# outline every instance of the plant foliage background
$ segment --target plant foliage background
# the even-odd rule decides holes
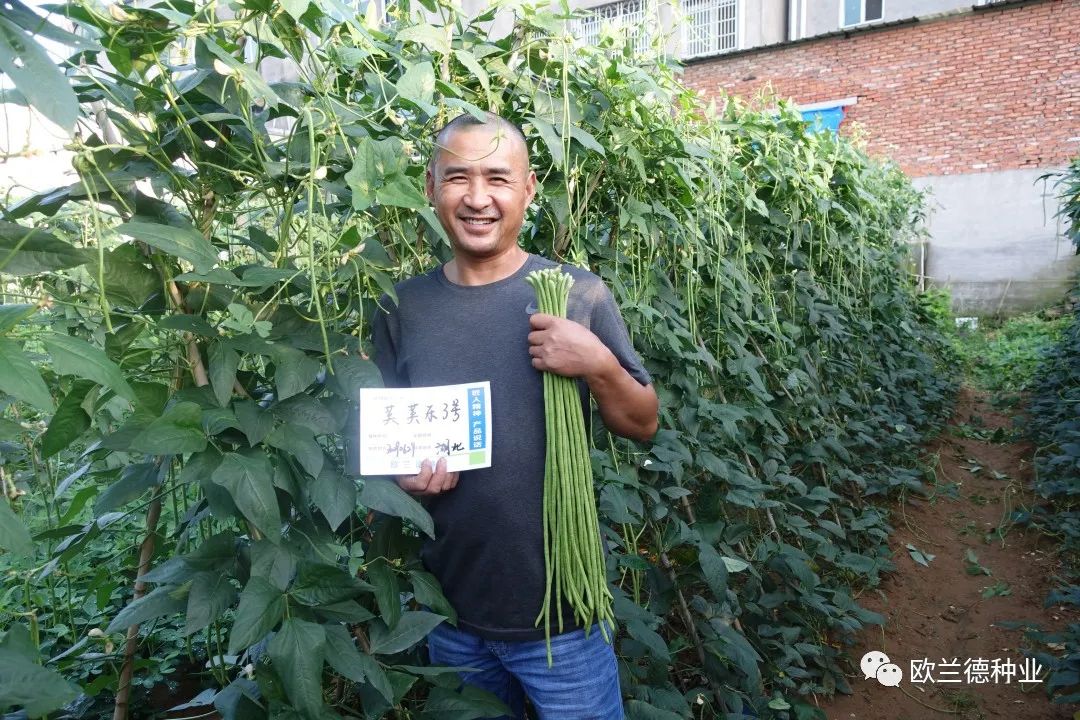
[[[2,466],[7,502],[1,503],[0,706],[75,717],[150,716],[161,688],[212,703],[224,718],[418,717],[467,719],[498,714],[492,697],[457,690],[453,675],[423,665],[422,637],[454,614],[416,556],[433,525],[421,506],[386,479],[353,479],[341,473],[341,431],[357,389],[381,381],[364,351],[375,299],[396,281],[448,258],[449,246],[422,194],[422,171],[433,130],[456,113],[493,109],[525,125],[541,185],[523,242],[529,250],[594,269],[611,285],[662,397],[662,430],[649,448],[597,435],[593,459],[620,632],[616,643],[629,718],[821,717],[810,696],[846,689],[844,637],[877,618],[854,599],[890,568],[886,512],[874,503],[896,490],[921,486],[915,444],[941,420],[952,391],[935,359],[942,341],[908,280],[904,245],[920,219],[922,199],[896,168],[870,159],[852,141],[809,130],[793,111],[703,107],[667,62],[635,60],[615,37],[592,49],[572,45],[564,13],[515,7],[512,33],[490,40],[487,15],[469,23],[447,3],[397,4],[386,22],[332,0],[56,4],[43,14],[12,1],[0,22],[0,57],[17,90],[5,98],[27,103],[72,133],[77,183],[4,204],[0,224],[0,366]],[[271,83],[258,70],[273,61],[293,67],[295,80]],[[59,65],[45,54],[39,39],[70,48]]]
[[[1035,460],[1036,477],[1035,489],[1045,501],[1022,520],[1059,540],[1062,574],[1054,579],[1056,587],[1046,599],[1046,605],[1080,607],[1080,443],[1080,293],[1078,286],[1068,295],[1065,305],[1072,308],[1063,320],[1065,324],[1059,339],[1040,361],[1031,387],[1028,433],[1038,447]],[[1071,623],[1061,632],[1046,632],[1035,628],[1029,631],[1030,636],[1047,646],[1036,658],[1051,670],[1048,685],[1057,702],[1071,704],[1080,703],[1080,623]],[[1080,156],[1055,178],[1055,187],[1062,202],[1061,214],[1068,223],[1066,232],[1080,251]]]

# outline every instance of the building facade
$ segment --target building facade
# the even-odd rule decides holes
[[[708,98],[728,94],[754,99],[764,91],[795,102],[802,110],[828,114],[844,133],[858,123],[870,153],[895,159],[920,188],[930,189],[929,239],[923,264],[929,283],[949,286],[959,314],[984,314],[1033,306],[1056,301],[1080,267],[1055,215],[1059,204],[1039,176],[1064,167],[1080,148],[1080,0],[690,0],[644,9],[640,0],[594,5],[588,0],[580,4],[611,24],[624,17],[625,28],[643,48],[648,42],[685,63],[684,82]],[[578,34],[587,42],[598,30],[578,24]]]

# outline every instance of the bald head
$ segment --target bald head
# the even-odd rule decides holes
[[[497,149],[503,142],[509,142],[517,146],[515,150],[520,153],[525,168],[529,167],[528,151],[525,136],[520,127],[506,118],[493,113],[487,112],[483,121],[468,113],[464,113],[451,120],[436,133],[433,148],[429,162],[429,169],[433,169],[447,146],[452,135],[464,131],[474,131],[482,128],[490,130],[493,136],[492,150]]]

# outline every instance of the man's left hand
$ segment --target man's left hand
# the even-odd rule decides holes
[[[611,352],[593,332],[577,322],[543,313],[535,313],[529,317],[532,330],[528,336],[529,352],[532,358],[532,364],[536,369],[570,377],[580,377],[588,379],[600,373],[615,360]]]
[[[624,369],[609,348],[592,332],[581,324],[548,314],[537,313],[530,316],[531,331],[528,336],[529,350],[534,368],[564,376],[584,378],[596,402],[606,427],[617,435],[643,441],[651,440],[657,429],[658,398],[651,384],[643,386]]]

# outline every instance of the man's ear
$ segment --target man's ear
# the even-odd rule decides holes
[[[425,193],[430,202],[434,204],[435,200],[434,195],[434,179],[431,168],[428,167],[425,173]]]
[[[526,182],[526,189],[528,196],[528,200],[527,204],[531,203],[535,195],[537,180],[536,175],[534,170],[530,169]]]

